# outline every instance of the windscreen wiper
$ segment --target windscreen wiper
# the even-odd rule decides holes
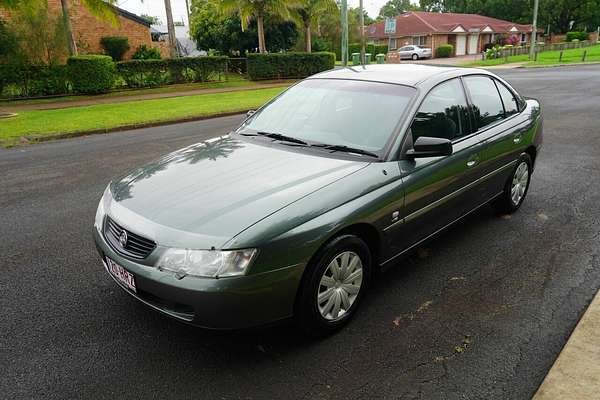
[[[380,158],[377,154],[362,149],[356,148],[351,147],[343,145],[337,145],[317,144],[313,144],[312,147],[317,147],[321,148],[335,152],[336,151],[342,152],[351,153],[377,158]]]
[[[301,145],[308,145],[308,143],[300,139],[299,139],[281,134],[277,133],[265,132],[258,131],[260,132],[252,133],[243,133],[240,135],[247,136],[256,136],[258,135],[267,137],[275,140],[280,141],[298,144]]]

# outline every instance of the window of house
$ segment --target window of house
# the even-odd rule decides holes
[[[527,39],[526,40],[526,35],[527,34],[523,33],[521,35],[521,43],[526,43]]]
[[[432,90],[427,96],[422,104],[413,121],[411,127],[412,136],[414,141],[423,136],[430,137],[435,137],[454,140],[467,135],[471,133],[468,118],[468,108],[462,85],[458,79],[454,79],[441,84]]]
[[[503,84],[497,81],[496,82],[504,107],[506,116],[510,116],[518,113],[519,108],[519,104],[517,99],[509,89]]]
[[[397,39],[393,38],[394,39],[390,39],[390,49],[397,49]]]
[[[412,38],[413,42],[413,45],[421,46],[425,46],[427,37],[425,36],[417,36]]]
[[[490,77],[483,76],[470,76],[463,79],[471,97],[473,112],[475,119],[475,128],[480,129],[504,118],[504,108],[497,87]]]

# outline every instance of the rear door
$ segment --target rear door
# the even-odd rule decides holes
[[[503,84],[490,76],[482,75],[474,75],[463,78],[471,104],[472,114],[478,136],[486,140],[485,149],[481,155],[481,166],[485,174],[485,179],[480,188],[483,200],[488,200],[501,192],[512,170],[512,166],[522,150],[522,136],[528,129],[527,121],[519,117],[519,104],[516,96]]]
[[[453,142],[453,155],[446,157],[434,157],[411,160],[403,159],[399,161],[401,173],[403,177],[405,190],[405,206],[398,218],[398,222],[385,231],[389,233],[396,254],[412,246],[455,220],[478,205],[480,195],[474,195],[473,184],[481,175],[479,160],[482,147],[481,139],[473,135],[466,96],[460,78],[455,78],[436,86],[425,98],[413,120],[407,140],[411,141],[409,147],[421,136],[446,138]]]

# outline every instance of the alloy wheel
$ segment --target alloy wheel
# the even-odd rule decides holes
[[[329,321],[335,321],[344,317],[348,312],[356,300],[362,287],[363,275],[363,266],[362,261],[356,252],[346,251],[334,257],[325,270],[321,278],[317,295],[317,305],[320,313],[323,318]]]
[[[511,188],[511,200],[514,206],[518,206],[523,198],[529,182],[529,168],[526,162],[521,162],[517,168],[513,177]]]

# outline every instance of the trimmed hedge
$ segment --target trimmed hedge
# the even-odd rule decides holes
[[[127,37],[111,36],[102,37],[100,42],[106,53],[111,56],[114,61],[121,61],[126,53],[130,48],[129,44],[129,40]]]
[[[55,95],[66,93],[69,89],[68,78],[68,72],[66,66],[26,66],[14,64],[0,64],[0,95],[9,86],[13,97],[37,97]]]
[[[308,53],[294,52],[288,53],[258,54],[249,54],[247,60],[247,72],[251,80],[282,79],[287,79],[294,78],[301,79],[326,70],[333,69],[335,65],[335,54],[327,52]]]
[[[589,34],[586,32],[571,31],[573,32],[567,32],[566,36],[566,40],[567,42],[571,42],[575,40],[582,41],[590,40],[589,39]]]
[[[109,91],[113,87],[115,80],[115,65],[110,56],[94,55],[89,55],[85,56],[74,56],[69,58],[67,64],[68,66],[69,78],[72,84],[72,88],[74,92],[84,94],[90,94],[103,93]]]
[[[437,48],[436,53],[436,57],[441,58],[447,58],[452,56],[454,49],[452,45],[448,44],[444,45],[442,45]]]
[[[116,67],[118,73],[130,88],[135,88],[148,87],[174,83],[201,82],[220,79],[227,70],[227,57],[199,57],[197,58],[185,58],[158,60],[134,60],[116,63]]]

